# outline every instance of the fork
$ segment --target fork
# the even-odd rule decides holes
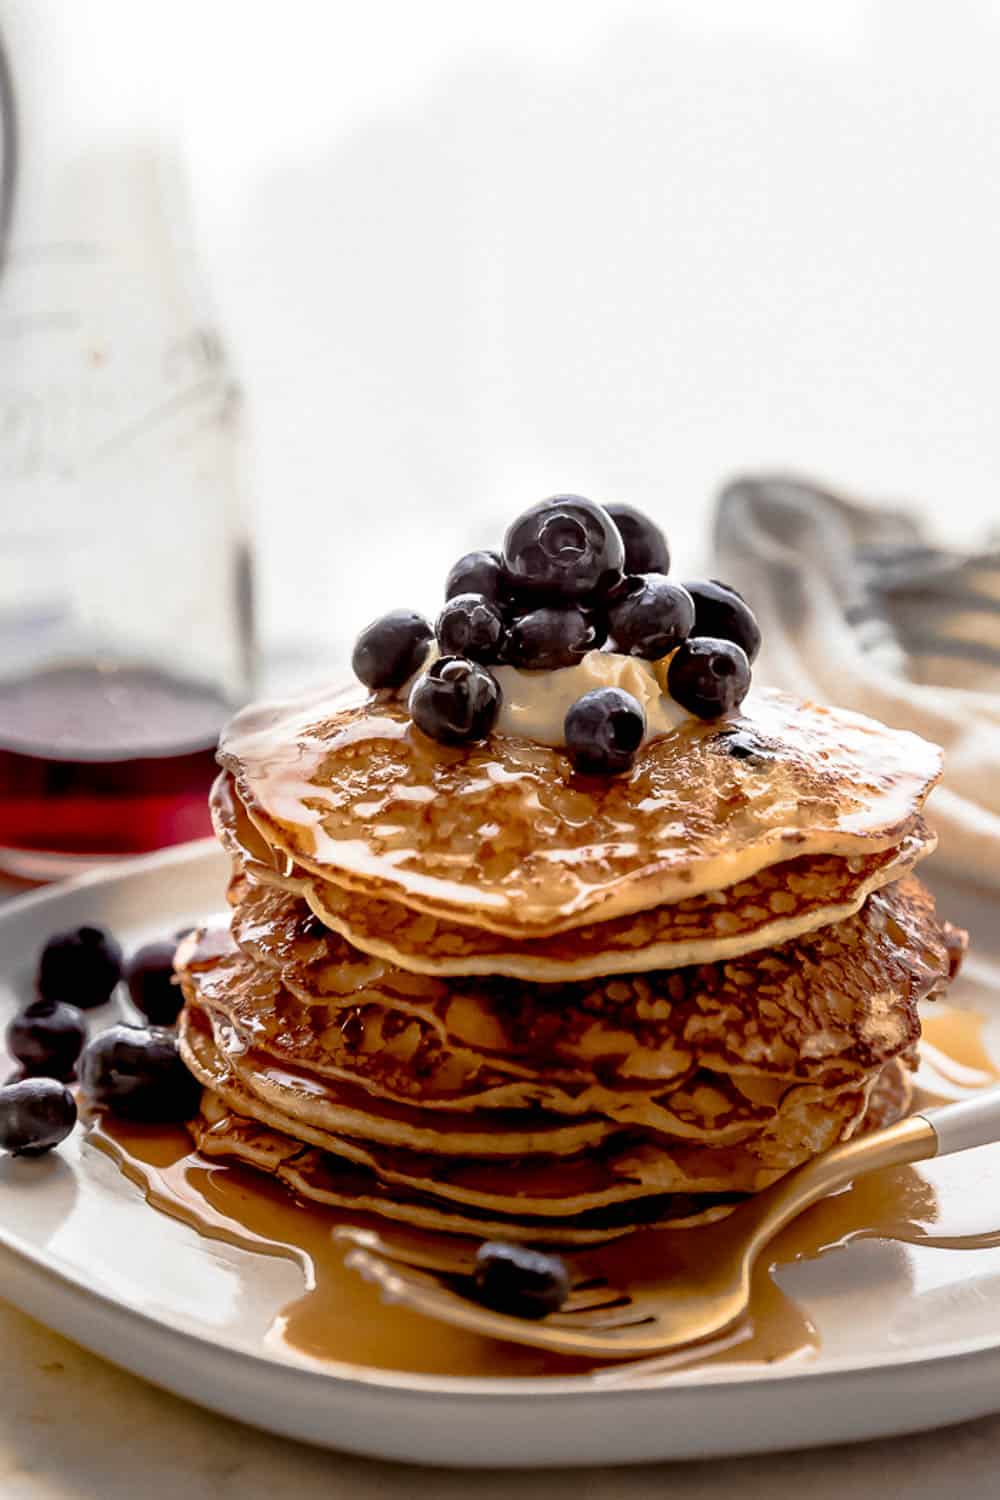
[[[342,1225],[333,1237],[349,1247],[346,1263],[380,1288],[383,1299],[475,1333],[540,1348],[563,1355],[625,1359],[643,1358],[703,1343],[735,1328],[748,1314],[752,1268],[765,1247],[789,1222],[823,1197],[871,1171],[961,1152],[1000,1140],[1000,1086],[967,1100],[913,1115],[891,1127],[836,1147],[741,1203],[726,1221],[724,1235],[713,1225],[684,1231],[685,1242],[699,1247],[694,1262],[658,1285],[629,1291],[596,1277],[577,1279],[560,1311],[530,1321],[492,1310],[474,1301],[474,1250],[393,1243],[374,1230]]]

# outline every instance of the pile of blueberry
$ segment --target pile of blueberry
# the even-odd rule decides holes
[[[431,738],[450,745],[485,739],[495,723],[502,695],[491,667],[505,663],[530,672],[574,666],[588,652],[602,647],[652,661],[670,656],[666,683],[673,699],[702,719],[715,719],[738,708],[749,688],[751,664],[760,646],[760,632],[751,610],[736,591],[712,579],[680,585],[667,579],[670,557],[664,533],[647,517],[627,505],[603,506],[575,495],[557,495],[532,506],[509,526],[501,552],[479,551],[463,556],[447,576],[445,603],[434,628],[419,614],[398,609],[376,620],[361,633],[354,649],[353,668],[360,681],[372,690],[397,690],[418,673],[410,692],[409,711],[416,725]],[[565,725],[566,749],[577,770],[590,773],[616,773],[630,768],[646,730],[643,706],[629,693],[610,687],[588,692],[570,708]],[[441,655],[421,671],[435,636]]]
[[[6,1046],[20,1068],[0,1089],[0,1150],[19,1155],[40,1155],[64,1141],[77,1121],[77,1103],[68,1085],[78,1079],[89,1101],[131,1118],[153,1121],[182,1120],[193,1114],[200,1091],[180,1058],[173,1029],[184,998],[174,980],[172,960],[178,938],[143,945],[126,962],[120,944],[102,927],[84,926],[50,937],[40,956],[36,977],[36,998],[13,1017],[6,1031]],[[99,1033],[88,1045],[84,1012],[107,1004],[123,978],[133,1003],[149,1024],[140,1026],[115,1025]]]

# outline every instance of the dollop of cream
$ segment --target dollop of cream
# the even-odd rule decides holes
[[[495,728],[497,732],[518,735],[555,748],[565,746],[564,723],[568,709],[582,695],[597,688],[617,687],[636,697],[646,714],[645,742],[665,736],[691,716],[665,691],[667,659],[655,663],[613,652],[593,650],[574,666],[552,670],[525,671],[509,666],[490,667],[501,688],[502,702]]]

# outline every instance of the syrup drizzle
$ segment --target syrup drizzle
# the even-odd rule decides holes
[[[298,1201],[279,1183],[246,1167],[209,1162],[197,1154],[182,1128],[136,1126],[104,1116],[92,1124],[90,1140],[113,1158],[154,1207],[191,1226],[206,1242],[221,1241],[254,1253],[285,1258],[300,1268],[303,1293],[277,1311],[265,1337],[265,1347],[321,1362],[334,1361],[370,1368],[419,1373],[493,1377],[580,1373],[597,1369],[597,1363],[483,1338],[443,1324],[430,1325],[419,1314],[380,1302],[376,1289],[344,1266],[344,1251],[330,1237],[334,1223],[371,1221]],[[802,1215],[776,1239],[754,1273],[749,1326],[715,1345],[682,1357],[690,1365],[756,1365],[806,1359],[819,1347],[818,1333],[803,1308],[778,1287],[772,1271],[869,1239],[890,1240],[951,1255],[1000,1246],[1000,1213],[979,1190],[982,1162],[972,1171],[969,1156],[871,1174]],[[918,1107],[962,1097],[1000,1080],[984,1040],[982,1017],[938,1004],[924,1020]],[[683,1264],[697,1254],[698,1231],[647,1231],[571,1257],[580,1274],[600,1274],[625,1287],[663,1278],[665,1266]],[[427,1242],[432,1236],[393,1225],[392,1239]],[[999,1145],[970,1155],[994,1154],[1000,1171]],[[711,1229],[712,1236],[726,1235],[725,1221]]]

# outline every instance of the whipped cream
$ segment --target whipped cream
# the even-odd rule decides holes
[[[631,694],[643,707],[646,717],[645,742],[665,736],[691,716],[666,693],[665,676],[669,657],[655,663],[613,652],[592,650],[577,665],[551,670],[525,671],[509,666],[490,667],[502,690],[502,701],[495,728],[498,733],[514,734],[556,748],[565,746],[564,721],[570,706],[584,694],[597,688],[617,687]]]

